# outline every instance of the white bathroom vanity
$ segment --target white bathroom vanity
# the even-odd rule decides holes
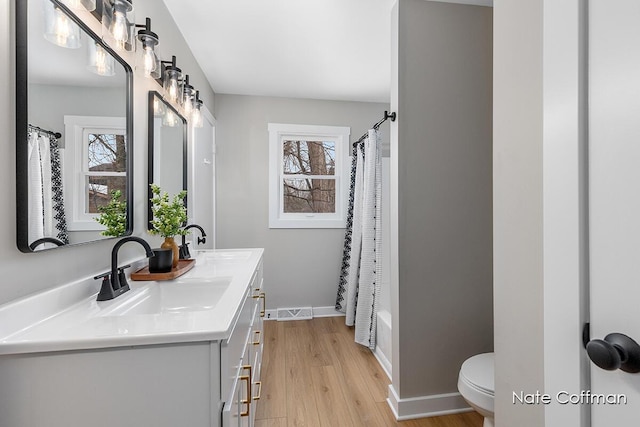
[[[164,427],[187,426],[191,427],[252,426],[261,389],[262,323],[265,300],[263,284],[262,249],[197,251],[195,268],[179,278],[170,281],[144,282],[129,281],[131,290],[111,301],[95,302],[95,291],[88,296],[87,281],[77,282],[0,307],[0,426],[5,427],[139,427],[143,426]]]

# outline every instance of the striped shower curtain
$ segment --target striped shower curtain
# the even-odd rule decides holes
[[[372,128],[363,142],[354,146],[353,151],[350,194],[342,264],[335,308],[346,315],[345,323],[350,326],[355,325],[355,342],[373,349],[375,348],[377,307],[381,273],[381,262],[380,258],[381,246],[381,156],[379,132]]]

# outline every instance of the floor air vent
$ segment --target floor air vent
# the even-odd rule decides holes
[[[297,308],[277,308],[277,321],[298,320],[307,320],[313,318],[312,307],[301,307]]]

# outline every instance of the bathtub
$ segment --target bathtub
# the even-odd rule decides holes
[[[382,309],[378,311],[377,316],[376,347],[374,351],[374,354],[377,359],[391,381],[392,340],[391,329],[391,313],[386,310]]]

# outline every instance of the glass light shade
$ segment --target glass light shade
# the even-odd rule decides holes
[[[194,103],[194,107],[192,112],[191,115],[191,122],[193,127],[198,128],[202,127],[203,125],[203,118],[201,110],[203,103],[201,100],[196,100]]]
[[[133,50],[135,45],[134,41],[133,32],[135,25],[135,19],[134,10],[131,2],[127,0],[103,0],[102,22],[103,34],[103,38],[113,41],[118,48],[129,51]]]
[[[72,9],[76,10],[80,10],[85,9],[90,12],[96,10],[96,0],[63,0],[63,3]]]
[[[147,77],[157,79],[161,77],[161,64],[156,52],[156,48],[158,44],[158,40],[157,36],[155,37],[151,34],[144,33],[141,31],[138,35],[138,57],[137,55],[138,68],[142,70],[144,76]]]
[[[176,67],[170,66],[166,67],[163,81],[163,86],[165,93],[166,97],[172,102],[181,102],[181,85],[180,81],[182,76],[181,70]]]
[[[102,76],[111,76],[115,75],[115,60],[109,53],[105,51],[103,47],[97,43],[92,41],[88,45],[88,62],[87,69],[96,74]]]
[[[194,109],[195,93],[193,86],[185,84],[183,88],[182,104],[184,114],[187,118],[191,116]]]
[[[58,7],[53,4],[50,0],[43,0],[44,12],[44,38],[50,42],[61,47],[75,49],[81,47],[80,34],[80,29],[78,25]]]

